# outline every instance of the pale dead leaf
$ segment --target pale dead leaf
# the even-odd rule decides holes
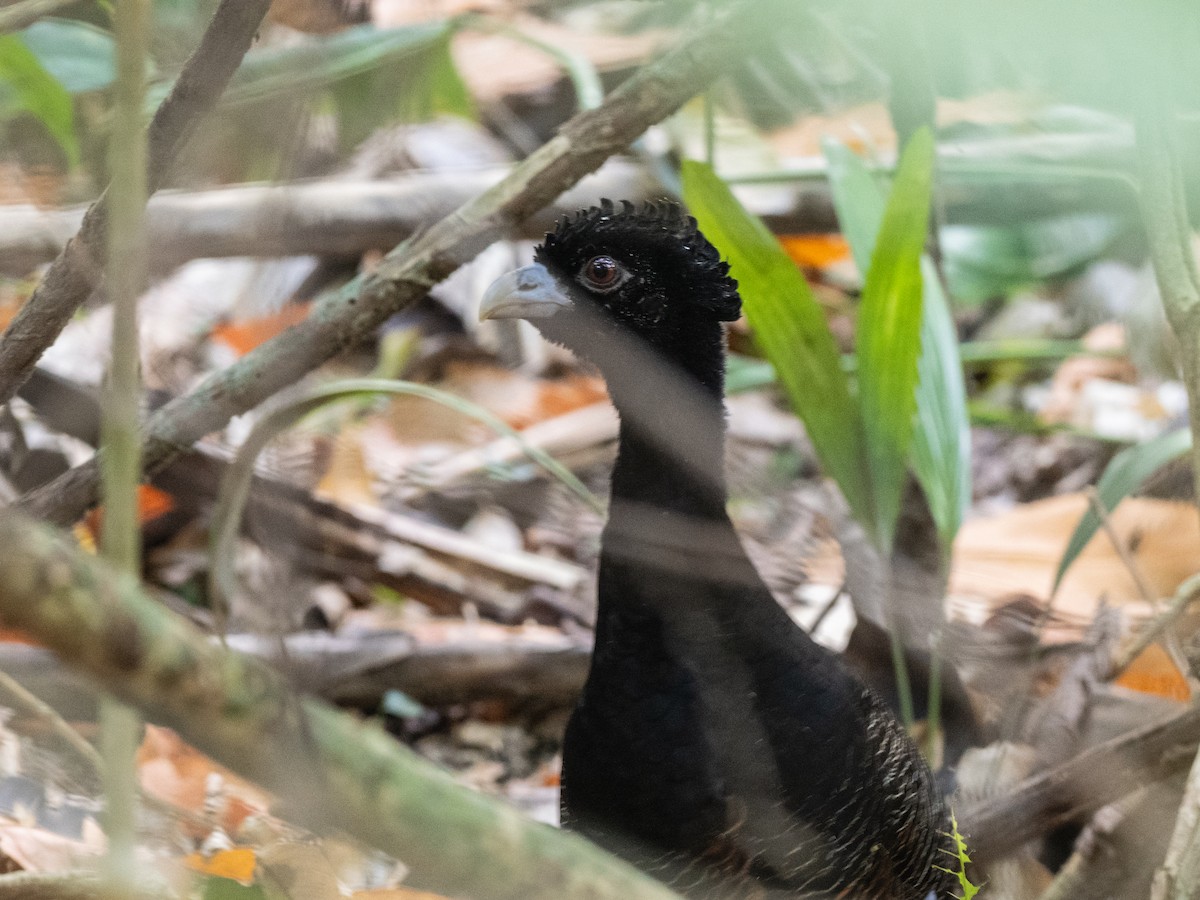
[[[1002,515],[968,521],[956,539],[949,583],[948,612],[952,617],[980,624],[1001,602],[1015,595],[1026,595],[1043,604],[1048,601],[1054,573],[1070,536],[1089,505],[1084,494],[1069,494],[1023,505]],[[1131,552],[1156,598],[1169,598],[1181,582],[1198,570],[1200,534],[1196,508],[1188,503],[1145,498],[1126,498],[1111,516],[1113,528]],[[1131,624],[1148,619],[1152,610],[1142,600],[1134,580],[1103,529],[1096,534],[1068,572],[1055,599],[1054,608],[1065,624],[1049,626],[1044,640],[1051,642],[1078,640],[1104,598],[1108,604],[1121,606]]]
[[[92,831],[93,839],[86,842],[67,838],[42,829],[3,822],[0,826],[0,853],[16,862],[22,870],[30,872],[46,872],[66,870],[89,866],[104,851],[103,838],[95,839],[96,832]]]

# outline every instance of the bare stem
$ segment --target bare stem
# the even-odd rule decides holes
[[[112,179],[106,277],[113,308],[109,377],[103,400],[102,430],[104,511],[100,551],[116,568],[136,578],[140,572],[140,534],[137,496],[141,470],[139,415],[141,391],[137,304],[146,282],[145,222],[147,140],[142,121],[151,8],[149,0],[124,0],[115,6],[114,20],[118,51],[118,80],[109,160]],[[138,714],[106,695],[100,706],[102,773],[105,795],[105,825],[108,842],[105,872],[106,892],[114,898],[135,894],[137,779],[133,761],[141,731]]]

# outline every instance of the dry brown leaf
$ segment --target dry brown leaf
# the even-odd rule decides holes
[[[317,496],[328,498],[339,503],[352,503],[375,507],[380,504],[373,487],[374,479],[367,465],[362,442],[364,433],[361,428],[351,427],[343,430],[333,441],[327,466],[323,475],[314,490]]]
[[[531,92],[554,84],[564,76],[558,63],[542,51],[506,36],[463,30],[454,36],[452,48],[455,65],[474,97],[486,103],[511,94]],[[510,24],[522,33],[568,52],[580,54],[601,70],[619,68],[639,64],[649,57],[667,41],[668,35],[660,30],[625,35],[592,31],[586,32],[555,24],[535,16],[520,13],[509,20]]]
[[[1002,515],[972,520],[964,525],[955,543],[949,588],[949,615],[979,624],[993,612],[999,602],[1014,595],[1027,595],[1043,604],[1048,601],[1054,573],[1070,536],[1089,505],[1084,494],[1069,494],[1023,505]],[[1189,503],[1143,498],[1128,498],[1111,515],[1111,525],[1130,551],[1156,598],[1169,598],[1181,582],[1197,570],[1200,529],[1196,508]],[[1065,624],[1049,626],[1044,639],[1052,643],[1079,639],[1102,601],[1121,606],[1132,623],[1148,618],[1152,610],[1142,599],[1135,581],[1117,553],[1104,529],[1096,534],[1068,572],[1055,598],[1054,608]]]
[[[139,780],[144,790],[164,801],[191,812],[200,813],[205,809],[211,787],[210,777],[219,778],[219,792],[218,823],[229,834],[235,834],[244,820],[252,814],[267,811],[271,798],[260,789],[223,768],[184,742],[172,730],[147,724],[144,739],[137,756]]]

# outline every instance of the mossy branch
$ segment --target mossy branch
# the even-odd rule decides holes
[[[226,765],[285,798],[289,817],[319,832],[341,829],[403,860],[420,884],[452,896],[483,896],[497,900],[670,900],[675,894],[580,838],[531,822],[513,808],[459,786],[444,772],[402,747],[381,728],[357,720],[319,701],[300,699],[288,691],[280,677],[262,663],[227,650],[148,596],[134,579],[83,553],[53,530],[9,509],[0,514],[0,622],[24,629],[108,689]]]

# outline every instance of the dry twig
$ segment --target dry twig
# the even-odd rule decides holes
[[[655,123],[666,117],[746,52],[744,40],[770,18],[758,3],[735,6],[619,87],[601,107],[580,113],[562,127],[558,135],[513,170],[502,182],[444,219],[420,237],[391,251],[373,274],[358,279],[320,301],[308,319],[254,350],[229,368],[210,377],[191,394],[165,405],[146,425],[144,460],[149,471],[157,470],[200,437],[222,427],[233,416],[256,406],[274,393],[298,382],[304,375],[374,329],[461,266],[512,225],[536,212]],[[30,513],[63,524],[73,522],[96,498],[98,464],[95,458],[27,497],[23,505]],[[742,14],[751,7],[755,15]]]
[[[110,202],[107,191],[87,210],[77,235],[64,248],[0,340],[0,405],[9,401],[33,370],[34,366],[99,281],[106,240]],[[151,193],[161,184],[185,141],[203,116],[212,108],[248,49],[269,6],[271,0],[222,0],[203,38],[151,122],[148,135],[148,183]]]

